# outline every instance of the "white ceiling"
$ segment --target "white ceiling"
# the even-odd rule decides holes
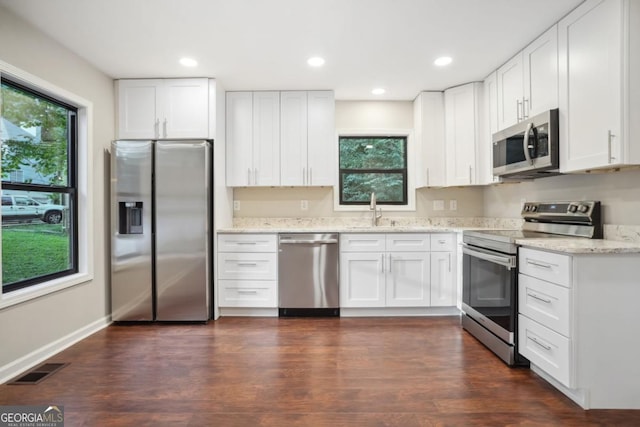
[[[470,81],[481,80],[583,0],[135,0],[0,0],[0,4],[11,10],[93,64],[109,76],[117,78],[205,76],[216,78],[226,90],[334,89],[339,100],[412,100],[420,90],[440,90]],[[189,55],[200,62],[196,69],[187,69],[178,64],[178,58]],[[325,67],[313,69],[306,65],[307,58],[316,55],[326,58]],[[441,69],[433,65],[434,58],[443,55],[453,56],[455,62]],[[373,87],[383,87],[388,91],[380,97],[370,94]]]

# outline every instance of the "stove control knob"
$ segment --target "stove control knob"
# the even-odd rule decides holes
[[[582,204],[578,206],[578,210],[580,213],[584,213],[588,212],[589,208],[589,206],[584,204]]]
[[[532,212],[536,212],[538,210],[538,206],[536,205],[531,205],[530,207],[530,211]]]
[[[570,213],[576,213],[578,209],[579,208],[575,205],[570,205],[568,209]]]
[[[524,205],[523,210],[524,212],[528,212],[530,209],[530,205]]]

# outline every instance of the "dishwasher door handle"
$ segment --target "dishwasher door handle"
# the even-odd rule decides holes
[[[280,244],[337,244],[338,240],[337,239],[315,240],[296,240],[293,239],[289,240],[280,240]]]

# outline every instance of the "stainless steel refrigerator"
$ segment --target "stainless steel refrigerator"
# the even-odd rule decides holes
[[[210,318],[210,310],[212,227],[212,158],[211,141],[146,141],[120,140],[111,143],[111,285],[112,319],[116,321],[205,321]]]

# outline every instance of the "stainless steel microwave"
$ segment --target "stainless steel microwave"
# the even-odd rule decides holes
[[[553,109],[528,119],[494,134],[492,139],[493,145],[493,174],[500,177],[521,179],[534,178],[559,174],[558,170],[559,164],[558,141],[559,137],[558,118],[558,109]]]

